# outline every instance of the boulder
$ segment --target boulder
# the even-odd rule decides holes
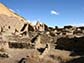
[[[73,59],[65,63],[84,63],[84,57],[80,57],[80,58]]]
[[[57,46],[56,45],[55,49],[60,49],[65,50],[72,51],[80,55],[83,54],[84,56],[84,37],[82,37],[76,38],[78,37],[70,38],[66,37],[62,37],[56,40],[58,41],[56,42]]]

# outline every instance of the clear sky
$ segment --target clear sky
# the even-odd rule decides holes
[[[36,22],[36,20],[40,20],[41,22],[45,23],[50,26],[62,26],[72,24],[70,25],[75,25],[79,26],[84,25],[84,0],[0,0],[0,2],[4,4],[11,9],[22,16],[26,18],[26,19],[31,21],[32,22]]]

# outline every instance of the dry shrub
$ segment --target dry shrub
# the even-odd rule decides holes
[[[0,52],[5,52],[5,50],[6,49],[2,48],[1,47]]]

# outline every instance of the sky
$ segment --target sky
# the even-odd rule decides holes
[[[0,0],[1,4],[2,3],[15,12],[19,14],[25,18],[27,20],[32,21],[30,22],[35,23],[37,21],[39,21],[48,25],[49,26],[57,26],[62,27],[66,25],[81,26],[83,26],[84,24],[84,0]]]

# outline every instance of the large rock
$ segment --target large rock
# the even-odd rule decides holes
[[[26,20],[17,14],[7,8],[7,7],[0,3],[0,29],[2,26],[3,30],[4,31],[15,32],[15,29],[19,31],[20,31],[22,27],[26,21]],[[4,10],[4,11],[3,12],[3,10]]]
[[[81,58],[78,58],[71,60],[65,63],[84,63],[84,57],[79,57]]]
[[[56,49],[62,49],[72,51],[78,54],[84,54],[84,37],[78,37],[80,38],[74,37],[75,38],[61,37],[63,38],[59,38],[56,43],[57,44]]]

